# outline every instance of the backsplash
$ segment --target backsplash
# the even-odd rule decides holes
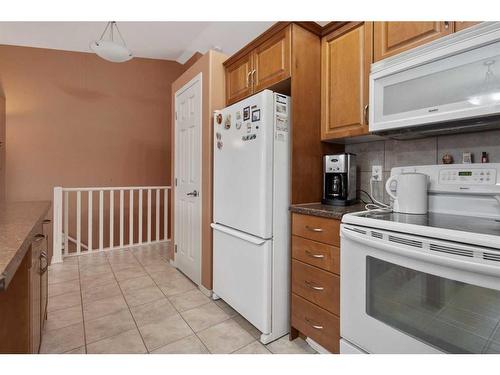
[[[384,173],[383,182],[373,182],[373,191],[375,198],[388,203],[388,196],[385,192],[385,182],[390,175],[390,171],[392,167],[416,165],[442,164],[442,156],[446,153],[452,155],[455,164],[462,162],[462,152],[472,152],[474,163],[480,162],[482,152],[488,152],[489,162],[500,162],[500,130],[482,132],[463,134],[451,134],[413,140],[388,140],[346,145],[344,151],[357,154],[358,176],[358,188],[369,192],[372,165],[382,165]]]

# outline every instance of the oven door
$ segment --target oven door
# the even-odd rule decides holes
[[[500,252],[468,246],[426,238],[341,224],[341,336],[369,353],[500,353]]]

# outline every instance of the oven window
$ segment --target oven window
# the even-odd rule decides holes
[[[407,268],[372,257],[366,257],[367,282],[366,309],[367,314],[382,322],[442,351],[452,353],[500,353],[500,291],[464,283],[414,270]]]

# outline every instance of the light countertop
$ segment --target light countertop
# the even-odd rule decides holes
[[[49,201],[36,201],[34,202],[8,202],[0,204],[0,291],[6,289],[9,283],[12,279],[20,264],[30,247],[31,239],[36,233],[37,227],[44,219],[51,205]]]

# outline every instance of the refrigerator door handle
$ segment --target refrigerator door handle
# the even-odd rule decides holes
[[[240,231],[227,227],[219,224],[211,223],[211,227],[215,230],[217,230],[224,233],[235,237],[246,241],[256,245],[261,245],[265,243],[267,239],[264,239],[250,235]]]

